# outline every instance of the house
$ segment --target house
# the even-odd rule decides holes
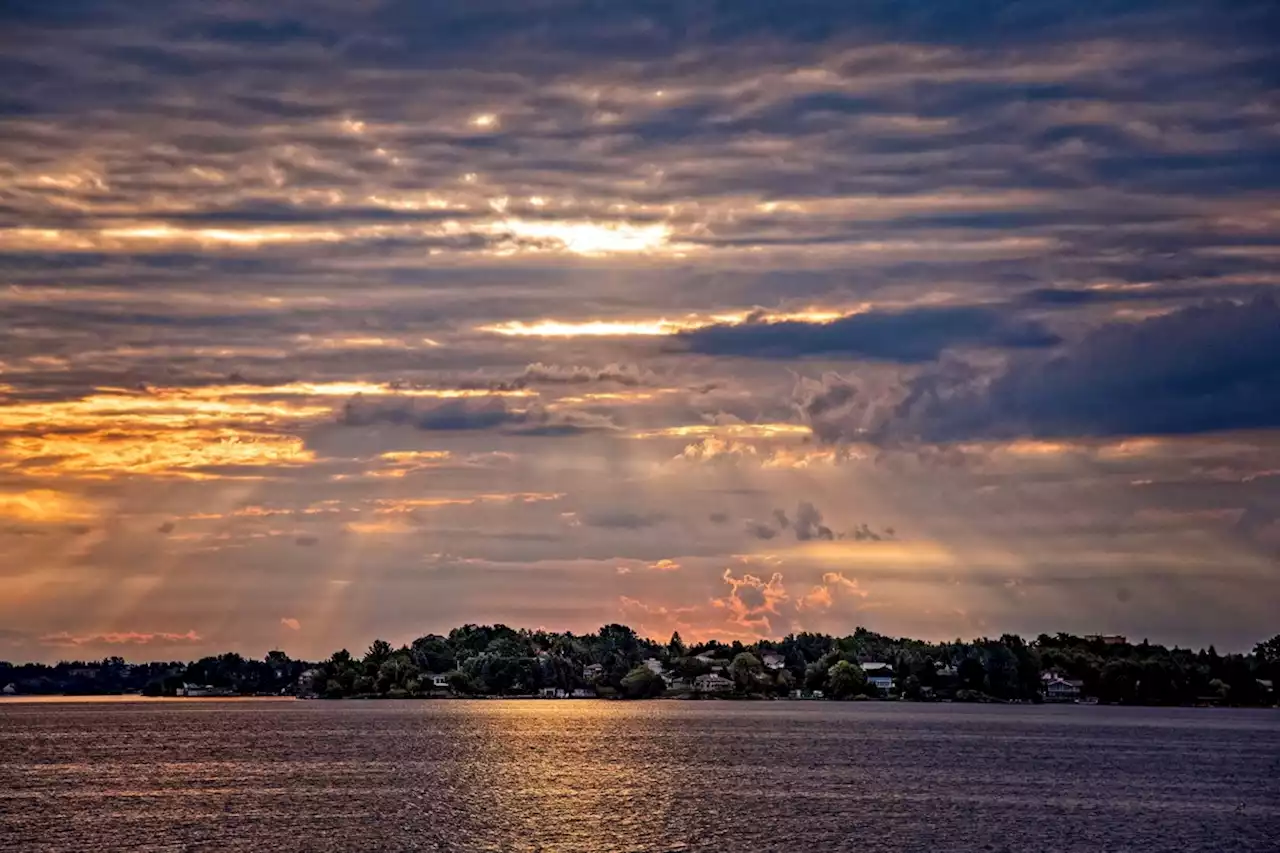
[[[664,667],[661,661],[655,658],[649,658],[643,661],[643,665],[650,670],[653,674],[661,676],[664,671]]]
[[[894,669],[892,665],[884,662],[868,662],[860,665],[866,675],[867,682],[881,692],[889,692],[894,687]]]
[[[1127,644],[1127,635],[1121,635],[1091,634],[1084,637],[1085,640],[1091,642],[1099,642],[1108,645],[1122,645]]]
[[[319,668],[312,668],[304,671],[298,676],[296,690],[301,695],[311,695],[315,693],[315,687],[316,681],[324,675],[324,671]]]
[[[436,689],[449,689],[449,677],[447,673],[443,673],[441,674],[434,674],[430,676],[432,687]]]
[[[177,689],[176,695],[192,698],[221,697],[226,697],[235,695],[234,691],[230,688],[184,683],[182,687]]]
[[[584,667],[583,672],[583,678],[587,681],[593,681],[601,678],[604,674],[604,668],[602,664],[594,663]]]
[[[710,666],[713,673],[723,672],[727,665],[726,661],[716,657],[714,651],[706,651],[696,656],[696,659]]]
[[[596,694],[594,690],[589,688],[576,688],[571,691],[570,698],[595,698]]]
[[[714,673],[697,676],[695,680],[695,688],[698,692],[715,693],[731,691],[734,685],[732,681]]]
[[[562,699],[569,698],[569,692],[561,688],[550,687],[541,688],[538,695],[542,698],[555,699]]]
[[[767,669],[774,670],[779,670],[785,667],[785,656],[778,654],[771,653],[762,655],[762,662]]]
[[[4,695],[8,696],[17,695],[17,690],[16,686],[12,683],[5,686],[0,692]]]
[[[1073,681],[1054,676],[1044,682],[1045,701],[1056,702],[1076,702],[1081,696],[1080,682]]]

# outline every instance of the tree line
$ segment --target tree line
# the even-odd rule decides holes
[[[1046,673],[1072,682],[1083,697],[1113,704],[1185,705],[1189,704],[1274,705],[1274,685],[1280,672],[1280,635],[1259,644],[1249,654],[1219,654],[1212,646],[1198,651],[1114,638],[1042,634],[1030,641],[1015,635],[938,643],[886,636],[861,628],[844,637],[806,632],[752,643],[685,643],[677,632],[666,644],[642,637],[625,625],[609,624],[590,634],[519,630],[504,625],[465,625],[444,635],[428,634],[398,648],[379,638],[360,656],[343,649],[321,662],[294,661],[278,650],[257,661],[232,653],[194,661],[130,665],[117,657],[94,663],[64,662],[53,666],[0,664],[0,687],[10,684],[20,693],[129,693],[173,696],[190,683],[241,695],[290,693],[327,698],[461,695],[494,697],[532,695],[545,690],[567,695],[639,698],[695,693],[699,677],[716,673],[720,692],[737,697],[816,695],[837,699],[884,696],[864,667],[871,662],[889,665],[875,674],[892,676],[892,695],[914,700],[1041,701]]]

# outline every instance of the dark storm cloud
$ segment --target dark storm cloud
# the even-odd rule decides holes
[[[895,533],[891,527],[881,531],[875,531],[867,523],[862,523],[845,532],[838,532],[824,522],[824,515],[812,502],[801,500],[792,516],[780,508],[774,509],[772,523],[749,519],[745,524],[746,533],[758,539],[770,540],[790,531],[796,540],[802,542],[844,539],[859,541],[881,541],[894,538]]]
[[[802,391],[799,407],[821,438],[921,438],[930,442],[980,438],[1164,435],[1275,428],[1280,424],[1280,306],[1274,298],[1259,298],[1246,303],[1210,302],[1139,321],[1107,323],[1053,353],[1015,353],[994,378],[958,359],[927,368],[906,383],[903,397],[892,404],[868,396],[856,381],[832,375]]]
[[[1273,298],[1261,298],[1245,304],[1222,302],[1194,306],[1136,323],[1112,323],[1094,331],[1060,353],[1051,356],[1014,358],[1006,372],[980,390],[955,391],[933,385],[933,377],[919,379],[904,410],[928,438],[968,434],[1053,436],[1198,433],[1222,430],[1280,427],[1280,306]]]
[[[784,322],[751,322],[734,325],[716,325],[680,333],[679,338],[690,351],[703,354],[779,358],[792,358],[810,355],[839,355],[886,361],[919,362],[935,360],[947,348],[962,346],[1028,348],[1052,346],[1060,340],[1038,321],[1015,318],[998,309],[970,306],[863,312],[828,323]]]
[[[793,526],[797,540],[804,541],[815,539],[834,540],[834,534],[832,530],[822,523],[823,518],[821,512],[810,502],[801,502],[798,506]]]

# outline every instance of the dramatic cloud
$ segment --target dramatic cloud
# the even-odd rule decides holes
[[[1280,306],[1274,298],[1260,298],[1247,303],[1216,302],[1193,306],[1149,319],[1106,324],[1054,354],[1014,357],[994,379],[966,370],[929,370],[907,383],[908,393],[878,430],[887,435],[918,436],[933,442],[977,437],[1154,435],[1264,429],[1280,427]]]
[[[582,385],[594,383],[608,383],[628,387],[638,386],[653,378],[650,373],[635,365],[612,364],[596,368],[535,363],[529,365],[517,376],[511,380],[491,383],[487,386],[500,390],[517,390],[540,385]]]
[[[822,575],[821,582],[812,586],[809,591],[795,602],[799,610],[830,610],[839,596],[855,596],[862,599],[868,598],[869,593],[861,588],[856,579],[846,578],[841,572],[827,572]]]
[[[959,346],[1033,348],[1051,346],[1060,340],[1037,321],[1014,318],[995,308],[966,307],[922,308],[900,311],[870,311],[823,323],[783,321],[711,326],[681,333],[678,337],[691,351],[705,354],[775,358],[793,358],[809,355],[836,355],[902,362],[921,362],[936,359],[944,350]]]
[[[731,588],[723,598],[713,599],[712,605],[726,612],[728,620],[735,625],[761,636],[768,636],[775,628],[769,617],[779,617],[779,606],[790,599],[784,587],[782,573],[775,572],[766,580],[746,572],[740,577],[735,577],[730,569],[726,569],[722,575],[723,581]]]
[[[879,532],[870,528],[866,523],[862,523],[847,531],[837,531],[824,524],[823,513],[810,501],[800,501],[792,518],[782,509],[774,509],[772,523],[753,520],[746,521],[746,531],[757,539],[770,540],[788,531],[800,542],[846,539],[857,541],[881,541],[894,538],[895,532],[891,527]]]
[[[87,646],[154,645],[193,645],[201,643],[203,638],[194,631],[179,634],[173,633],[147,633],[130,631],[128,632],[111,632],[87,635],[74,635],[67,632],[60,632],[40,637],[40,643],[49,646],[75,648]]]
[[[1275,631],[1268,603],[1280,597],[1280,351],[1274,35],[1280,11],[1273,0],[989,3],[537,1],[19,2],[0,3],[5,87],[0,106],[0,659],[117,654],[164,657],[279,648],[308,657],[484,620],[585,632],[620,617],[653,634],[735,638],[860,624],[898,635],[1100,630],[1236,649]]]
[[[460,399],[423,403],[412,397],[374,400],[357,397],[344,404],[340,420],[343,425],[356,427],[383,424],[398,426],[410,426],[418,430],[446,432],[503,429],[509,433],[528,436],[568,436],[594,431],[615,429],[607,417],[567,411],[551,411],[536,405],[518,409],[502,398]]]

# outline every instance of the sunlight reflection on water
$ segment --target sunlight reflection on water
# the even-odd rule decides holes
[[[574,853],[689,851],[1091,850],[1271,850],[1280,813],[1275,757],[1280,754],[1280,720],[1274,712],[805,703],[409,702],[72,702],[0,704],[0,815],[16,850],[322,850],[564,851]]]

